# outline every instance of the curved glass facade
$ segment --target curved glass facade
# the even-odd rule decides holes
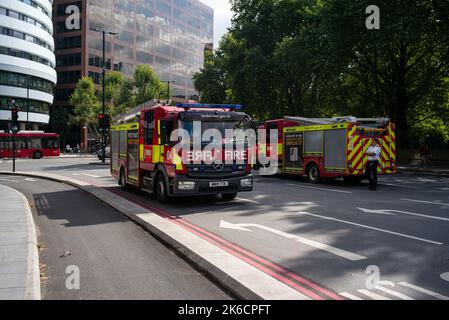
[[[3,130],[7,125],[11,113],[4,111],[9,109],[9,98],[14,99],[19,110],[19,123],[28,120],[30,124],[48,124],[49,107],[53,102],[53,94],[56,81],[56,72],[53,68],[57,65],[53,51],[54,45],[52,23],[52,0],[9,0],[0,2],[0,39],[4,40],[0,46],[0,125]]]

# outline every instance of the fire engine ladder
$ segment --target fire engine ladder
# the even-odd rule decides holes
[[[150,108],[158,104],[164,104],[164,101],[155,100],[151,100],[135,107],[129,109],[125,112],[114,117],[112,120],[114,124],[121,124],[130,122],[134,120],[138,119],[142,110],[145,110]]]
[[[328,118],[312,118],[300,117],[286,116],[283,120],[299,123],[297,124],[302,126],[315,125],[320,125],[340,123],[378,123],[383,124],[388,122],[391,120],[388,118],[357,118],[352,116],[348,116]]]

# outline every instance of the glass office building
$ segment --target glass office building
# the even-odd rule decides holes
[[[56,58],[58,77],[58,83],[55,96],[56,104],[66,105],[69,96],[81,76],[90,76],[96,84],[100,84],[102,59],[102,34],[93,30],[104,30],[118,33],[106,36],[106,69],[111,70],[118,70],[131,78],[137,65],[150,63],[163,81],[172,81],[172,96],[178,100],[193,99],[197,97],[193,84],[192,77],[203,65],[205,45],[213,42],[213,10],[197,0],[80,0],[76,1],[54,0],[54,15]],[[80,7],[80,30],[67,29],[66,19],[72,13],[73,5]]]

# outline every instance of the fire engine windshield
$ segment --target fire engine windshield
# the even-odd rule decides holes
[[[205,140],[203,134],[209,129],[214,129],[219,131],[223,139],[226,137],[226,130],[234,130],[239,123],[236,121],[223,121],[225,122],[217,121],[213,121],[207,120],[209,121],[198,121],[201,126],[201,134],[203,138],[202,142],[210,142],[210,140]],[[193,121],[181,121],[181,125],[180,127],[184,129],[189,133],[190,137],[193,137],[194,133],[194,125]]]

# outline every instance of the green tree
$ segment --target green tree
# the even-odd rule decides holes
[[[128,108],[133,106],[134,97],[133,96],[133,87],[132,80],[125,77],[121,72],[115,71],[110,71],[106,73],[105,80],[105,97],[107,112],[109,114],[113,117],[123,112]],[[99,101],[102,97],[102,91],[99,91]]]
[[[164,91],[164,86],[158,77],[156,73],[150,65],[140,65],[136,67],[134,75],[135,99],[135,104],[138,105],[150,100],[154,99],[158,99]]]
[[[227,89],[226,80],[223,68],[220,64],[222,60],[221,53],[214,54],[213,52],[205,51],[205,62],[204,67],[193,77],[195,89],[197,90],[201,98],[201,102],[210,103],[225,103],[227,95],[226,91]]]
[[[95,91],[95,87],[93,82],[91,78],[87,77],[82,77],[78,82],[75,89],[70,97],[70,103],[73,107],[73,114],[70,118],[70,122],[73,124],[79,125],[82,127],[86,126],[89,130],[89,131],[98,135],[97,129],[96,128],[97,118],[99,111],[99,105]]]

